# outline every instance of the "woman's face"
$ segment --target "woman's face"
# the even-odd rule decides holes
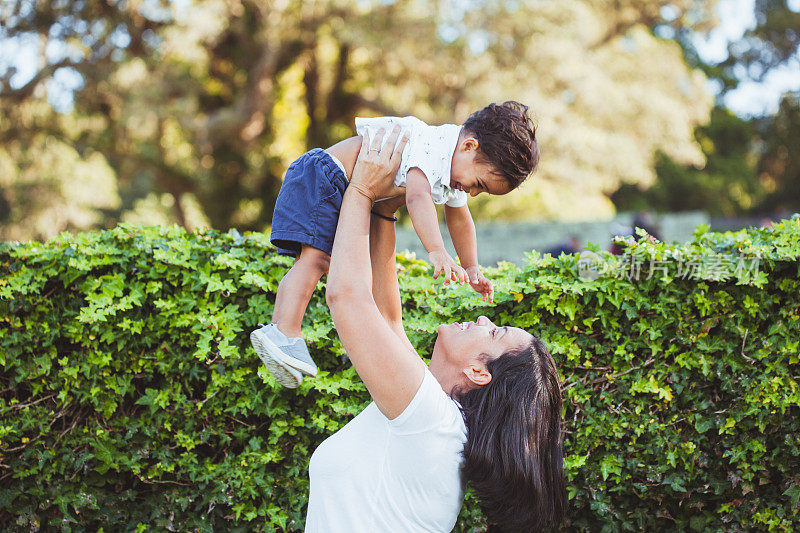
[[[438,335],[434,348],[433,357],[439,356],[445,358],[448,364],[461,366],[471,364],[477,361],[493,360],[510,350],[522,347],[530,343],[533,336],[522,329],[508,326],[498,327],[485,316],[481,316],[475,321],[439,325],[438,330]]]

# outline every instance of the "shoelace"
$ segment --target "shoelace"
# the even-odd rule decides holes
[[[297,344],[296,343],[297,341],[290,338],[283,336],[289,341],[289,345]],[[265,327],[268,325],[272,325],[270,324],[266,324],[258,323],[258,326],[261,328]]]

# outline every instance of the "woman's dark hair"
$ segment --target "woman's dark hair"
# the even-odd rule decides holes
[[[486,365],[493,379],[488,384],[461,394],[459,398],[465,418],[468,433],[464,453],[463,475],[481,501],[481,506],[489,524],[489,531],[516,532],[533,532],[556,526],[563,520],[566,502],[562,456],[560,380],[552,357],[543,343],[535,337],[529,345],[506,353]]]
[[[493,103],[474,113],[464,122],[463,127],[478,139],[478,153],[475,160],[482,163],[489,163],[508,183],[513,191],[538,167],[540,153],[536,137],[536,127],[528,113],[528,107],[516,101],[508,101],[500,105]]]

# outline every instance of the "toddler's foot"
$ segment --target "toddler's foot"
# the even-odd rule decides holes
[[[302,373],[314,377],[317,373],[317,367],[310,355],[303,339],[299,337],[291,338],[286,337],[274,324],[269,324],[251,332],[251,342],[256,352],[278,382],[287,387],[296,388],[302,381]]]

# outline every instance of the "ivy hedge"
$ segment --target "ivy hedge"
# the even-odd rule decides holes
[[[299,531],[303,526],[308,491],[307,466],[312,450],[365,406],[369,395],[344,357],[319,286],[306,316],[303,330],[322,372],[293,391],[275,384],[249,345],[249,331],[272,314],[275,289],[291,260],[277,255],[265,235],[122,225],[107,232],[61,235],[49,242],[0,244],[0,526],[3,530],[124,531]],[[557,258],[532,253],[522,269],[506,263],[488,271],[496,286],[496,302],[487,305],[467,287],[445,288],[430,279],[427,263],[401,255],[399,265],[406,329],[422,355],[430,352],[437,324],[485,315],[498,322],[522,327],[547,341],[565,378],[565,458],[570,501],[567,529],[592,531],[685,530],[791,530],[800,526],[800,403],[798,345],[800,334],[800,219],[794,217],[770,228],[718,234],[699,227],[692,242],[679,245],[630,240],[622,257],[598,251]],[[484,527],[476,502],[469,496],[456,530],[481,532]]]

